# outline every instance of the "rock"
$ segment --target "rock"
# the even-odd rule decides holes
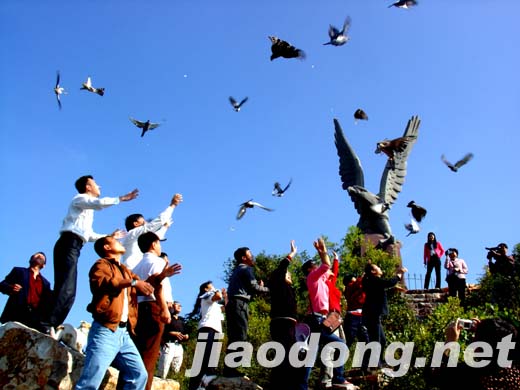
[[[247,379],[239,377],[231,378],[223,377],[219,377],[210,382],[206,390],[262,390],[262,387]]]
[[[50,337],[16,322],[8,322],[0,327],[0,390],[72,390],[80,376],[84,361],[84,356],[80,353],[67,347]],[[118,370],[109,367],[100,389],[105,390],[115,390],[118,376]],[[154,378],[152,390],[179,390],[180,386],[178,382],[171,380],[163,380],[159,378]]]

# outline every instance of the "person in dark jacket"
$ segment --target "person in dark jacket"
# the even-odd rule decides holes
[[[378,342],[381,347],[381,352],[384,351],[386,344],[386,339],[381,322],[382,316],[388,314],[387,294],[386,290],[395,286],[402,278],[407,269],[403,267],[398,269],[395,276],[391,278],[382,278],[383,272],[378,265],[368,262],[365,268],[365,274],[363,278],[362,284],[365,295],[365,301],[362,310],[363,325],[367,328],[369,342]],[[378,364],[381,365],[381,355]]]
[[[269,288],[263,286],[263,282],[258,283],[253,273],[254,257],[249,248],[245,247],[240,247],[234,253],[234,257],[237,264],[233,271],[229,281],[228,292],[228,302],[225,307],[227,328],[228,346],[227,353],[236,351],[228,347],[234,342],[247,341],[248,324],[249,314],[249,303],[253,294],[269,293]],[[226,365],[223,372],[224,376],[229,377],[245,376],[238,370]]]
[[[268,285],[270,290],[271,304],[271,313],[270,332],[272,340],[280,343],[284,348],[285,354],[283,362],[279,365],[273,368],[271,374],[271,387],[290,390],[305,389],[307,388],[305,381],[305,372],[304,368],[293,368],[289,362],[289,352],[292,346],[296,342],[295,331],[295,326],[297,322],[297,305],[295,293],[290,272],[287,270],[297,251],[294,240],[291,240],[291,252],[284,258],[280,262],[278,266],[271,274]]]
[[[29,263],[29,267],[25,268],[21,267],[14,267],[2,282],[0,282],[0,292],[9,296],[8,300],[0,318],[0,322],[5,323],[11,321],[16,321],[40,331],[44,330],[41,324],[42,319],[46,316],[45,310],[48,309],[52,301],[52,293],[49,281],[40,273],[46,264],[46,255],[42,252],[37,252],[30,257]]]

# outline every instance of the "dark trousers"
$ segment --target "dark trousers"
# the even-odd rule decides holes
[[[440,288],[441,284],[441,263],[440,259],[436,255],[432,255],[429,260],[427,264],[427,270],[425,278],[424,289],[428,289],[429,287],[432,270],[435,269],[436,280],[435,287],[436,289]]]
[[[234,352],[236,350],[228,348],[230,344],[237,341],[247,341],[248,324],[249,314],[249,301],[232,297],[231,296],[225,308],[226,316],[228,347],[225,353]],[[224,368],[224,376],[236,376],[237,369],[226,366]]]
[[[448,288],[449,296],[454,297],[458,296],[461,305],[464,305],[465,301],[466,279],[462,279],[452,274],[448,278]]]
[[[216,375],[216,367],[209,367],[209,362],[212,348],[215,341],[215,335],[217,332],[212,328],[207,327],[203,327],[198,330],[198,335],[206,334],[206,338],[201,338],[201,342],[202,341],[206,343],[203,355],[203,359],[201,364],[200,373],[196,376],[190,378],[189,385],[189,390],[195,390],[199,388],[203,375]]]
[[[386,337],[382,326],[381,319],[381,315],[363,315],[363,325],[367,328],[368,338],[369,342],[378,342],[381,347],[381,353],[378,358],[378,366],[381,367],[382,365],[382,355],[384,352],[386,345]],[[363,367],[368,367],[368,358],[363,358]]]
[[[362,324],[362,316],[349,313],[347,313],[343,327],[345,335],[347,345],[350,349],[356,339],[360,342],[368,342],[368,335],[366,327]]]
[[[49,324],[55,327],[63,324],[74,303],[76,293],[77,275],[77,265],[81,249],[83,245],[83,240],[77,235],[71,232],[63,232],[55,244],[53,253],[54,263],[54,295],[55,299],[54,306],[49,316]]]
[[[142,358],[148,374],[148,378],[146,390],[151,390],[156,364],[160,355],[160,346],[165,324],[160,321],[161,308],[155,301],[152,302],[141,302],[138,306],[138,321],[135,329],[136,337],[133,339]]]
[[[284,359],[281,364],[272,368],[270,380],[272,389],[297,390],[307,389],[306,374],[305,367],[296,368],[291,365],[289,361],[289,353],[292,346],[296,341],[295,336],[295,328],[296,322],[285,318],[272,318],[270,325],[271,340],[278,342],[284,347],[285,353]]]

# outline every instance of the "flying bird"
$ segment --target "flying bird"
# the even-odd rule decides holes
[[[87,81],[82,84],[81,90],[86,90],[90,92],[95,93],[101,96],[105,95],[104,94],[105,88],[96,88],[92,86],[90,75],[88,78],[87,76]]]
[[[390,140],[386,139],[377,143],[375,153],[382,153],[386,154],[393,167],[396,156],[406,150],[408,144],[415,140],[416,136],[405,136]]]
[[[413,217],[417,222],[421,222],[424,217],[426,216],[427,212],[427,210],[421,206],[417,205],[412,199],[407,205],[407,207],[411,208],[411,212]]]
[[[350,38],[347,33],[350,27],[351,21],[350,17],[348,15],[344,22],[343,27],[340,31],[332,25],[329,26],[328,34],[329,34],[330,41],[323,44],[326,45],[341,46],[348,42]]]
[[[354,114],[354,117],[357,123],[357,120],[368,120],[368,115],[361,109],[357,109]]]
[[[443,153],[442,157],[441,155],[441,159],[448,167],[448,168],[454,172],[457,172],[459,168],[466,164],[468,162],[473,158],[473,154],[471,153],[467,153],[462,159],[458,161],[454,164],[452,164],[448,161],[446,159]]]
[[[152,130],[161,125],[157,123],[151,123],[149,119],[148,121],[144,122],[134,119],[130,117],[131,122],[136,126],[141,129],[142,129],[141,137],[143,137],[147,131]]]
[[[229,99],[230,102],[233,107],[233,109],[237,112],[241,111],[240,110],[242,105],[246,102],[247,102],[248,98],[249,97],[245,97],[239,104],[233,97],[230,96]]]
[[[404,9],[408,9],[409,8],[417,5],[419,3],[415,0],[400,0],[390,5],[388,8],[395,7]]]
[[[267,211],[273,211],[275,210],[266,207],[256,202],[254,202],[250,199],[240,205],[240,208],[236,218],[238,220],[242,218],[248,208],[258,207],[263,209]]]
[[[273,188],[272,194],[273,196],[282,197],[287,189],[289,188],[292,182],[292,179],[290,179],[289,183],[282,189],[280,184],[279,182],[275,182],[274,185],[274,190]]]
[[[338,120],[334,118],[335,134],[335,142],[339,159],[339,173],[343,189],[347,191],[360,217],[357,226],[364,234],[381,234],[384,238],[383,247],[395,241],[390,225],[388,209],[393,205],[402,189],[407,171],[407,160],[419,133],[420,119],[414,115],[408,122],[402,137],[410,137],[412,141],[408,143],[402,153],[396,155],[394,163],[387,161],[381,177],[378,193],[372,193],[365,187],[364,174],[359,158],[345,136]]]
[[[297,58],[304,59],[305,55],[304,51],[296,48],[287,42],[275,36],[268,36],[272,43],[271,49],[272,53],[270,59],[271,61],[279,57],[288,58]]]
[[[62,108],[62,104],[60,98],[61,95],[63,94],[67,94],[67,93],[64,88],[60,86],[60,73],[61,72],[57,71],[57,77],[56,84],[54,88],[54,90],[57,100],[60,111]]]
[[[408,232],[407,237],[412,234],[417,234],[420,230],[420,228],[417,222],[413,219],[412,218],[410,224],[405,224],[405,227]]]

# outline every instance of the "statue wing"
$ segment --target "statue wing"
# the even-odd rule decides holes
[[[335,133],[335,143],[339,159],[339,173],[342,183],[342,188],[347,191],[350,186],[357,186],[364,187],[364,176],[362,167],[359,158],[345,137],[342,129],[337,119],[334,119]],[[354,204],[356,209],[360,214],[362,205],[359,203],[359,198],[350,196]]]
[[[383,203],[393,204],[401,191],[407,171],[407,159],[417,139],[420,124],[420,120],[418,116],[414,116],[409,120],[404,132],[403,137],[409,137],[410,141],[402,152],[398,153],[394,158],[394,162],[389,160],[386,165],[380,183],[380,191],[378,195]]]

